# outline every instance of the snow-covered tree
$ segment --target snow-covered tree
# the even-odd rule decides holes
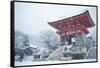
[[[42,31],[40,34],[42,44],[46,46],[44,47],[46,47],[50,50],[52,50],[54,48],[59,46],[60,42],[59,36],[54,32],[50,30],[44,30],[46,31]]]
[[[25,55],[32,55],[33,51],[31,46],[30,48],[29,42],[29,39],[27,35],[22,32],[18,31],[16,31],[15,34],[15,55],[19,55],[21,60],[23,59]]]

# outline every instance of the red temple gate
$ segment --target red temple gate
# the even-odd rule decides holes
[[[76,37],[76,35],[81,35],[82,38],[80,39],[84,38],[82,36],[87,34],[90,32],[86,29],[92,27],[95,25],[90,16],[89,11],[86,11],[82,13],[75,16],[71,16],[73,17],[66,18],[59,20],[51,22],[48,22],[48,24],[55,28],[56,30],[57,28],[57,32],[56,33],[60,35],[61,41],[61,43],[63,46],[66,41],[70,44],[71,44],[71,39],[72,37]]]

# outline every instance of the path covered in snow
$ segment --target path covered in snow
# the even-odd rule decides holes
[[[97,51],[96,47],[92,47],[92,49],[91,47],[87,53],[85,58],[88,59],[92,59],[96,58],[97,54],[97,52],[95,51]]]

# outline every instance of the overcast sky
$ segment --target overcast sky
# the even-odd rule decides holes
[[[89,12],[91,16],[93,21],[94,21],[94,22],[96,26],[96,8],[94,7],[78,6],[64,5],[58,5],[46,4],[30,3],[24,3],[16,2],[15,5],[15,30],[18,30],[23,32],[27,34],[32,34],[36,35],[42,31],[48,29],[54,31],[56,31],[54,28],[49,25],[48,24],[49,21],[53,21],[61,18],[66,18],[66,17],[74,15],[84,11],[85,10],[89,10]],[[94,39],[96,35],[96,27],[97,26],[93,27],[89,29],[90,33],[93,37]]]

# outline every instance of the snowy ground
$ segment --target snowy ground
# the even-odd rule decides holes
[[[25,65],[26,66],[26,65],[43,65],[43,64],[75,63],[75,62],[91,62],[91,61],[96,61],[96,59],[84,59],[84,60],[70,60],[70,61],[33,61],[31,60],[32,57],[30,56],[30,58],[29,59],[26,59],[23,62],[19,62],[17,61],[15,62],[15,66],[24,66]],[[30,59],[30,60],[29,60]]]
[[[16,61],[15,62],[15,66],[20,66],[33,65],[37,65],[50,64],[54,64],[65,63],[69,63],[82,62],[88,62],[95,61],[97,60],[92,58],[96,58],[96,48],[92,48],[88,51],[87,56],[88,57],[90,58],[84,59],[76,60],[62,61],[57,60],[59,61],[55,60],[57,61],[52,60],[54,61],[47,60],[49,61],[31,61],[33,60],[33,56],[25,56],[22,62]],[[18,58],[18,56],[15,57]]]

